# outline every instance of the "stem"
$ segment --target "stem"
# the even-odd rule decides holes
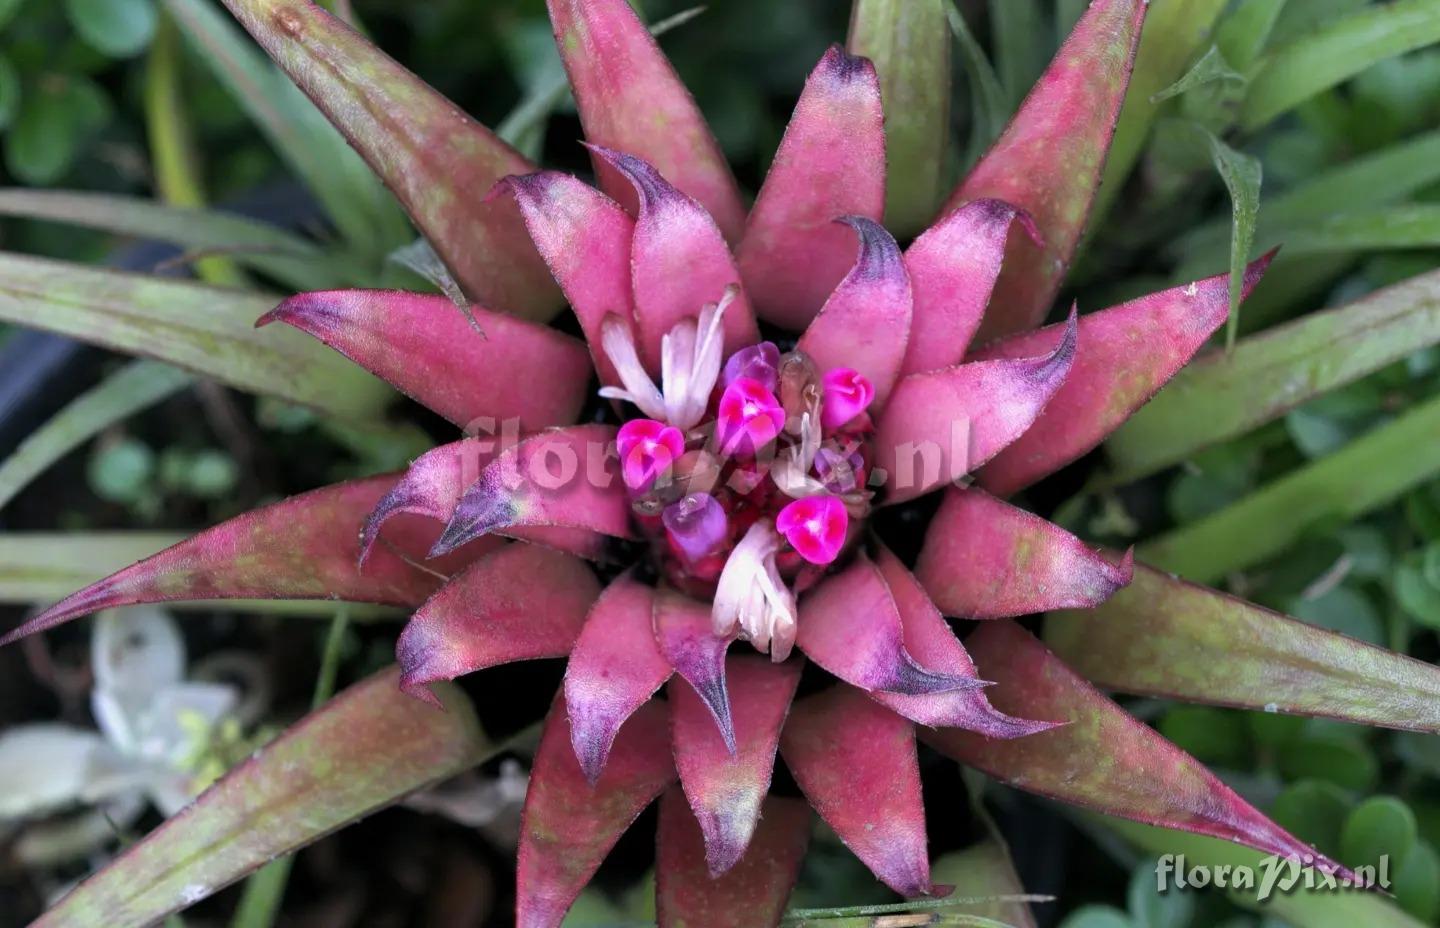
[[[200,178],[193,140],[180,88],[180,51],[177,29],[166,16],[160,23],[147,59],[144,92],[144,110],[158,196],[163,201],[176,207],[203,208],[206,199]],[[204,281],[221,286],[244,287],[247,279],[232,261],[221,258],[206,258],[194,263],[196,274]]]

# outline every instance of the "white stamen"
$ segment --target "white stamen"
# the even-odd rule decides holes
[[[666,408],[662,395],[648,375],[639,359],[633,335],[628,324],[617,315],[612,314],[603,319],[601,332],[603,349],[615,368],[624,388],[604,387],[599,391],[602,397],[624,400],[633,403],[650,419],[665,420]]]
[[[801,441],[798,446],[792,445],[783,450],[771,472],[772,478],[778,488],[787,495],[796,499],[819,495],[828,495],[829,491],[822,482],[810,475],[821,439],[821,433],[818,417],[806,412],[802,414],[800,431]]]
[[[662,391],[667,413],[667,421],[681,429],[688,429],[693,423],[684,422],[690,410],[690,390],[697,337],[697,325],[695,319],[684,319],[675,325],[662,339]]]
[[[796,608],[794,596],[781,579],[774,559],[783,542],[770,519],[762,519],[753,524],[729,556],[719,578],[712,611],[713,629],[717,635],[731,635],[739,628],[740,634],[762,652],[768,651],[775,662],[785,661],[793,647],[796,634]]]

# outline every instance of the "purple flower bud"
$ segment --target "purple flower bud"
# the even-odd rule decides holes
[[[859,487],[859,472],[863,464],[863,456],[857,451],[847,455],[834,447],[822,446],[816,453],[814,465],[815,472],[826,489],[833,493],[842,494],[849,493]]]
[[[728,517],[723,507],[715,497],[706,493],[692,493],[665,508],[662,519],[672,546],[691,562],[697,562],[715,551],[728,537]]]
[[[778,371],[780,354],[776,345],[767,341],[744,348],[731,355],[724,367],[721,385],[722,389],[737,379],[745,378],[758,381],[770,392],[776,392],[778,384]]]

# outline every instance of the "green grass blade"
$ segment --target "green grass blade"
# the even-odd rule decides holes
[[[1232,205],[1232,226],[1230,252],[1229,311],[1226,333],[1226,349],[1233,348],[1238,332],[1240,295],[1243,288],[1244,275],[1254,238],[1263,172],[1262,164],[1258,159],[1233,149],[1207,131],[1213,162],[1227,189]]]
[[[1290,229],[1284,239],[1286,254],[1298,255],[1440,247],[1440,204],[1425,203],[1395,206],[1361,212],[1336,214]]]
[[[118,235],[167,242],[193,253],[225,253],[230,260],[249,266],[299,290],[335,287],[354,277],[354,270],[345,271],[344,264],[303,238],[263,222],[224,212],[158,203],[140,198],[120,195],[25,188],[0,188],[0,214],[86,227]]]
[[[962,15],[952,1],[945,5],[946,16],[952,33],[958,44],[971,90],[971,135],[966,163],[971,164],[999,137],[1011,108],[995,71]]]
[[[1435,398],[1376,428],[1335,453],[1293,471],[1210,516],[1174,530],[1139,547],[1137,558],[1196,582],[1212,584],[1232,572],[1252,567],[1278,554],[1321,525],[1348,521],[1389,502],[1440,472],[1440,398]]]
[[[1222,54],[1236,68],[1247,69],[1264,50],[1275,24],[1286,6],[1286,0],[1241,0],[1234,10],[1221,22],[1216,31],[1216,42]]]
[[[1381,61],[1440,41],[1440,5],[1433,0],[1395,0],[1389,3],[1369,5],[1354,13],[1335,20],[1270,52],[1259,60],[1241,115],[1241,124],[1246,130],[1256,130],[1318,93],[1336,85]]]
[[[372,419],[395,394],[388,386],[315,339],[284,326],[256,329],[253,322],[276,304],[274,296],[219,289],[187,281],[125,273],[0,252],[0,321],[43,329],[122,352],[155,358],[240,389],[309,406],[345,419]]]
[[[1247,79],[1243,75],[1233,69],[1216,46],[1212,47],[1175,83],[1151,96],[1149,102],[1157,104],[1178,96],[1194,88],[1218,81],[1230,81],[1243,84]]]
[[[1358,379],[1427,346],[1440,343],[1440,272],[1433,272],[1374,293],[1348,305],[1310,315],[1241,341],[1232,353],[1203,355],[1180,372],[1161,393],[1109,438],[1106,448],[1116,482],[1127,482],[1180,462],[1209,445],[1241,435],[1278,418],[1294,406]]]
[[[176,393],[194,381],[190,374],[158,362],[142,360],[132,362],[71,402],[41,427],[29,435],[0,466],[0,509],[36,477],[65,455],[108,427]]]
[[[1036,0],[990,0],[988,6],[996,67],[1009,109],[1016,109],[1045,68],[1051,50],[1042,43],[1047,31],[1042,28],[1043,17],[1040,3]]]

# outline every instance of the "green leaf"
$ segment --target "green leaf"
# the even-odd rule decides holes
[[[1440,6],[1430,0],[1395,0],[1389,3],[1369,5],[1354,13],[1332,21],[1312,33],[1300,37],[1264,56],[1258,63],[1240,118],[1246,130],[1255,130],[1313,96],[1365,70],[1374,63],[1440,41]]]
[[[397,203],[352,148],[305,96],[276,69],[224,12],[208,0],[163,0],[165,7],[204,61],[252,118],[279,155],[321,203],[341,234],[355,249],[379,264],[386,254],[414,238]]]
[[[952,2],[946,2],[945,12],[952,34],[958,43],[970,87],[971,105],[971,135],[966,163],[973,163],[1003,131],[1005,121],[1011,110],[995,71],[962,15]]]
[[[1319,597],[1311,599],[1300,599],[1291,605],[1290,611],[1296,618],[1371,644],[1382,646],[1385,641],[1384,621],[1365,593],[1343,584],[1335,587]]]
[[[127,236],[167,242],[197,253],[223,253],[233,260],[270,275],[296,290],[325,289],[355,280],[364,271],[326,253],[306,239],[266,223],[225,212],[168,206],[145,199],[117,195],[20,188],[0,188],[0,214],[72,224]]]
[[[1046,617],[1045,641],[1071,668],[1102,688],[1200,703],[1340,719],[1349,722],[1440,733],[1440,668],[1295,620],[1240,599],[1182,581],[1152,568],[1137,565],[1132,583],[1096,609],[1059,612]]]
[[[1246,723],[1235,713],[1203,706],[1176,706],[1168,710],[1160,719],[1157,728],[1168,740],[1210,766],[1236,768],[1244,766],[1248,759]]]
[[[1226,187],[1232,203],[1232,225],[1230,255],[1230,295],[1226,337],[1226,349],[1232,349],[1238,332],[1240,296],[1243,289],[1244,276],[1254,237],[1263,172],[1262,164],[1258,159],[1232,149],[1217,137],[1206,131],[1214,165]]]
[[[1247,69],[1265,48],[1275,24],[1286,5],[1286,0],[1240,0],[1239,4],[1220,24],[1216,32],[1216,41],[1224,57],[1236,68]]]
[[[14,17],[25,0],[0,0],[0,28],[4,28]]]
[[[1166,110],[1151,98],[1177,81],[1205,46],[1216,20],[1226,7],[1226,0],[1167,0],[1151,5],[1141,37],[1126,97],[1118,118],[1090,223],[1092,229],[1096,228],[1123,187],[1143,149],[1158,116]]]
[[[1285,550],[1306,532],[1325,522],[1333,524],[1350,520],[1392,500],[1440,471],[1440,443],[1433,439],[1440,431],[1440,401],[1438,397],[1415,407],[1393,421],[1377,427],[1338,452],[1293,471],[1207,518],[1174,530],[1141,546],[1139,556],[1152,564],[1200,582],[1213,582],[1233,571],[1246,569]]]
[[[1319,887],[1307,889],[1303,880],[1288,892],[1273,891],[1261,908],[1257,899],[1259,878],[1264,873],[1264,854],[1219,839],[1108,817],[1094,816],[1093,820],[1154,855],[1183,855],[1187,866],[1218,867],[1248,867],[1256,874],[1257,886],[1243,890],[1230,890],[1229,897],[1239,904],[1280,918],[1291,924],[1315,928],[1422,928],[1421,924],[1396,906],[1382,894],[1373,892],[1337,892]]]
[[[1429,843],[1419,841],[1407,855],[1399,872],[1395,873],[1393,891],[1399,904],[1408,912],[1418,918],[1433,924],[1440,913],[1440,857]]]
[[[189,534],[164,532],[16,533],[0,533],[0,603],[24,605],[53,602],[134,563],[186,539]],[[301,616],[333,616],[335,603],[322,600],[206,600],[167,603],[167,608]],[[350,604],[351,618],[371,620],[401,615],[396,609],[360,604]]]
[[[389,805],[409,793],[473,767],[494,753],[467,698],[452,684],[435,687],[445,712],[399,692],[397,669],[390,668],[354,686],[301,721],[229,773],[178,816],[171,819],[73,891],[34,923],[35,928],[67,928],[103,924],[116,928],[146,925],[207,897],[273,859]]]
[[[1091,904],[1082,906],[1067,916],[1061,924],[1061,928],[1135,928],[1135,923],[1130,920],[1126,913],[1109,906]]]
[[[303,333],[279,327],[255,328],[254,321],[276,304],[274,297],[213,288],[186,281],[122,273],[0,252],[0,320],[40,328],[124,352],[150,356],[244,390],[309,405],[346,419],[372,418],[394,394],[385,384]]]
[[[1106,447],[1117,482],[1133,480],[1180,461],[1211,444],[1239,436],[1282,415],[1297,404],[1360,379],[1428,345],[1440,343],[1440,271],[1371,294],[1349,305],[1308,315],[1285,325],[1241,340],[1232,352],[1203,355],[1184,368],[1151,403],[1144,407],[1109,438]]]
[[[1353,867],[1368,864],[1376,864],[1383,855],[1390,855],[1394,867],[1399,867],[1418,839],[1418,826],[1414,814],[1404,802],[1394,796],[1376,796],[1368,799],[1353,810],[1344,824],[1340,840],[1342,861]]]
[[[983,840],[963,850],[948,853],[935,860],[930,872],[934,883],[955,886],[954,896],[970,898],[1016,896],[1024,895],[1025,890],[1014,870],[1009,854],[1003,845],[993,838]],[[966,914],[993,919],[1004,924],[1020,926],[1033,925],[1033,917],[1026,902],[997,900],[985,904],[967,905],[964,910]]]
[[[1427,573],[1423,555],[1413,554],[1395,568],[1393,583],[1393,591],[1397,602],[1410,617],[1428,628],[1440,630],[1440,583],[1435,583]]]
[[[1041,43],[1046,32],[1041,28],[1042,15],[1039,0],[989,0],[988,9],[997,69],[1001,84],[1006,94],[1009,109],[1016,109],[1046,66],[1048,50]]]
[[[1351,801],[1345,791],[1333,783],[1317,779],[1303,779],[1293,783],[1278,795],[1269,811],[1273,819],[1280,825],[1327,854],[1339,853],[1341,831],[1350,812]]]
[[[1365,745],[1350,738],[1327,735],[1303,737],[1287,745],[1277,758],[1281,775],[1288,779],[1315,777],[1329,781],[1347,789],[1365,791],[1373,788],[1379,777],[1379,764],[1373,753]]]
[[[174,394],[192,382],[192,376],[169,366],[150,361],[134,361],[70,403],[45,424],[28,436],[0,466],[0,509],[33,479],[66,454],[111,425]]]
[[[1195,904],[1194,897],[1188,894],[1172,892],[1163,895],[1157,892],[1154,866],[1148,863],[1135,869],[1128,886],[1127,906],[1136,928],[1187,928],[1194,916]]]
[[[85,42],[108,57],[127,58],[139,54],[148,46],[155,33],[157,22],[157,14],[152,0],[66,0],[65,6],[71,25]]]
[[[26,88],[18,116],[4,138],[6,162],[12,174],[25,183],[40,186],[51,184],[67,172],[91,137],[102,129],[111,117],[111,104],[102,89],[88,79],[74,75],[47,74]]]
[[[1218,81],[1226,81],[1243,84],[1247,79],[1231,67],[1216,45],[1212,47],[1176,82],[1150,97],[1150,103],[1157,104],[1180,95],[1194,88]]]
[[[919,233],[933,218],[944,191],[941,186],[949,133],[950,42],[945,29],[945,16],[950,0],[859,0],[853,6],[848,43],[850,52],[870,58],[877,68],[884,107],[887,164],[885,220],[896,236],[903,238]]]
[[[13,121],[20,106],[22,89],[19,74],[8,57],[0,54],[0,131],[7,129]]]
[[[1426,248],[1440,246],[1440,204],[1425,203],[1394,206],[1359,212],[1334,214],[1287,230],[1284,241],[1287,256],[1390,249]]]

